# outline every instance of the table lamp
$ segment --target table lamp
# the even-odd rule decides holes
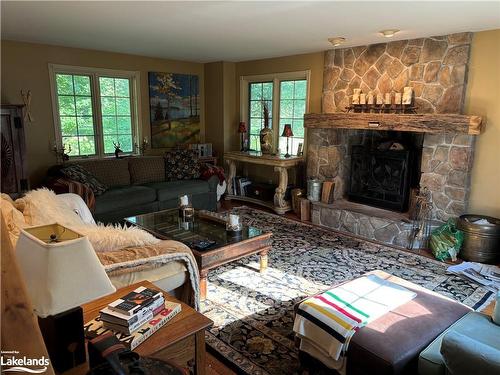
[[[83,312],[80,305],[111,293],[116,290],[109,279],[92,246],[87,237],[71,229],[56,223],[47,225],[26,228],[21,231],[16,247],[17,260],[35,311],[39,318],[39,325],[53,366],[59,373],[85,362],[85,355],[83,321]]]
[[[245,135],[247,132],[246,122],[240,122],[238,128],[238,133],[242,134],[241,135],[241,151],[247,151],[247,149],[245,145]]]
[[[293,137],[293,132],[291,126],[291,124],[285,124],[284,127],[283,132],[281,136],[287,138],[287,142],[285,158],[289,158],[291,156],[289,153],[289,138],[292,137]]]

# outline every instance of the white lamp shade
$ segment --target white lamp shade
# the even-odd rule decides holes
[[[116,290],[109,279],[92,246],[86,237],[73,230],[58,224],[50,224],[22,229],[16,248],[17,259],[35,310],[38,316],[45,317],[63,312],[87,302],[111,293]],[[51,234],[55,235],[57,242],[49,242]]]

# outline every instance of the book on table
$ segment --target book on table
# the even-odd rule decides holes
[[[100,311],[100,319],[103,323],[104,327],[124,333],[130,334],[137,330],[144,324],[150,320],[156,315],[160,313],[164,308],[165,301],[163,297],[155,300],[155,302],[133,316],[129,316],[106,308]]]
[[[121,298],[114,301],[108,305],[108,309],[130,316],[132,316],[146,309],[147,310],[155,301],[164,295],[159,291],[144,287],[139,287]]]
[[[112,331],[123,344],[131,350],[133,350],[174,317],[181,311],[181,304],[169,301],[164,301],[163,305],[159,308],[160,312],[153,316],[153,318],[147,321],[136,330],[130,333],[121,332],[112,328],[106,327],[100,316],[84,324],[85,337],[88,339],[92,339],[105,333]]]

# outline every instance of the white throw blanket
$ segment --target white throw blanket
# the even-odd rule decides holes
[[[93,247],[96,252],[112,251],[132,246],[140,246],[156,244],[161,241],[148,232],[136,227],[130,227],[115,225],[110,225],[96,224],[91,221],[84,222],[83,218],[88,217],[91,212],[78,212],[85,211],[84,203],[75,203],[75,198],[61,198],[52,191],[45,188],[29,191],[23,198],[18,199],[15,203],[17,208],[22,211],[27,225],[43,225],[56,222],[62,225],[69,227],[82,234],[87,236]],[[80,209],[75,211],[75,205]]]
[[[304,345],[300,348],[306,351],[313,345],[315,349],[320,351],[323,356],[336,361],[347,351],[348,345],[355,332],[372,321],[415,297],[416,293],[396,284],[373,275],[366,275],[303,301],[298,308],[293,329],[303,339]]]

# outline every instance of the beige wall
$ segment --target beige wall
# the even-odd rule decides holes
[[[469,212],[483,214],[500,217],[500,30],[496,30],[476,33],[473,38],[465,107],[466,113],[480,115],[486,117],[486,127],[485,132],[477,137],[473,168]]]
[[[123,70],[140,71],[141,89],[141,114],[143,135],[150,137],[148,78],[148,71],[153,71],[198,74],[200,82],[201,103],[204,103],[204,64],[153,58],[131,55],[37,44],[2,41],[1,46],[1,66],[2,88],[1,99],[2,103],[17,104],[21,103],[20,90],[32,90],[32,112],[35,122],[27,126],[26,133],[27,140],[28,166],[32,186],[40,183],[46,172],[47,167],[54,164],[56,160],[50,148],[55,136],[48,68],[49,63],[78,66]],[[201,136],[204,140],[204,108],[201,104]],[[147,153],[158,153],[163,150],[151,150]]]
[[[205,77],[205,122],[206,136],[205,138],[206,142],[212,143],[213,149],[218,156],[224,152],[224,104],[223,75],[223,62],[206,63],[204,67]]]
[[[235,111],[235,93],[236,89],[235,76],[235,68],[236,64],[231,62],[214,62],[205,64],[205,116],[206,142],[211,142],[220,162],[222,161],[222,156],[225,151],[238,149],[239,145],[235,140],[235,136],[237,131],[238,115]]]

